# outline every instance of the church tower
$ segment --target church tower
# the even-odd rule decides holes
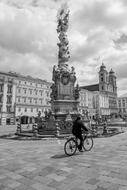
[[[116,79],[115,72],[111,69],[109,73],[109,85],[111,85],[113,90],[113,93],[117,94],[117,90]]]
[[[99,90],[100,92],[104,92],[108,91],[108,73],[104,64],[103,62],[101,66],[100,65],[99,78]]]

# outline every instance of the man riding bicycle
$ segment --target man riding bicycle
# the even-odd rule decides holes
[[[82,129],[86,132],[88,132],[88,129],[86,128],[81,120],[81,118],[79,115],[73,123],[72,129],[72,133],[76,138],[80,139],[80,143],[78,147],[79,151],[82,152],[83,151],[82,148],[83,144]]]

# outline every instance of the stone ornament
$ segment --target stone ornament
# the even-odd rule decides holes
[[[61,75],[61,80],[62,84],[67,85],[69,82],[70,78],[70,74],[67,72],[63,72],[62,77]]]

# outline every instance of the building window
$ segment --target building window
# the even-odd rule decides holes
[[[125,100],[123,98],[122,102],[124,108],[125,106]]]
[[[40,104],[43,104],[43,99],[40,99]]]
[[[11,106],[7,106],[7,112],[10,113],[11,111]]]
[[[47,98],[46,102],[47,106],[49,104],[49,100]]]
[[[4,102],[3,101],[3,95],[0,95],[0,103]]]
[[[30,89],[30,94],[32,94],[32,89]]]
[[[30,103],[32,103],[32,98],[28,99],[30,100]]]
[[[12,102],[12,96],[7,96],[7,104],[11,104]]]
[[[3,92],[3,84],[0,84],[0,92]]]
[[[2,112],[2,105],[0,105],[0,112]]]
[[[26,103],[26,97],[24,97],[24,103]]]
[[[27,112],[27,108],[25,108],[25,112]]]
[[[12,85],[8,85],[8,89],[7,93],[12,93]]]
[[[20,106],[18,109],[19,113],[21,110]]]
[[[104,87],[102,85],[102,90],[104,90]]]
[[[20,97],[18,97],[18,102],[20,102]]]
[[[33,108],[31,108],[31,112],[33,112]]]
[[[21,84],[21,81],[19,81],[19,84]]]
[[[122,111],[120,107],[119,111],[121,114]]]
[[[35,99],[35,104],[37,104],[37,99]]]
[[[19,89],[18,87],[18,93],[22,92],[21,91],[20,87]]]
[[[103,77],[101,77],[101,81],[103,82]]]
[[[35,95],[37,95],[38,91],[36,89],[35,91]]]
[[[26,86],[26,81],[24,83]]]
[[[9,125],[11,124],[10,119],[11,118],[7,118],[6,120],[6,124]]]
[[[126,113],[126,109],[124,108],[123,107],[123,112]]]
[[[40,95],[42,96],[43,95],[43,91],[40,91]]]
[[[37,107],[36,111],[38,112],[39,110]]]
[[[26,89],[24,89],[24,93],[26,94]]]
[[[47,98],[49,96],[49,92],[47,90],[46,92]]]

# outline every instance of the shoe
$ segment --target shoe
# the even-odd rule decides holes
[[[81,149],[78,150],[81,152],[83,152],[83,150]]]

